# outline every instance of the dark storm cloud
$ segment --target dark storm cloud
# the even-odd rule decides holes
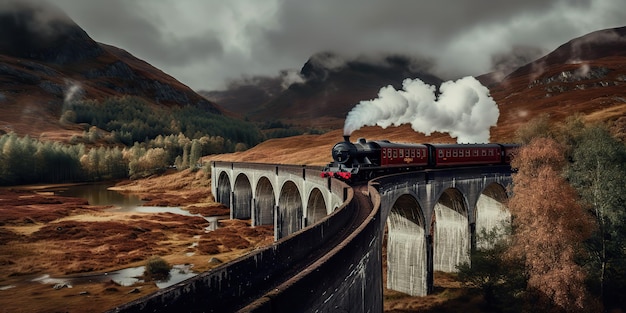
[[[57,21],[71,22],[71,19],[59,8],[49,3],[35,0],[0,0],[0,13],[6,18],[11,17],[13,23],[23,22],[30,31],[37,32],[39,36],[55,36],[56,29],[52,24]],[[18,12],[24,10],[29,10],[28,17]]]
[[[129,51],[137,56],[155,64],[167,64],[171,66],[192,66],[195,61],[210,56],[219,56],[222,50],[216,35],[210,32],[199,34],[190,33],[186,30],[169,30],[161,26],[163,18],[153,12],[149,6],[149,2],[116,0],[83,2],[61,0],[56,2],[67,10],[78,24],[86,30],[97,41],[118,46]],[[176,18],[176,12],[172,10],[172,18]]]
[[[622,10],[622,0],[525,0],[478,0],[468,1],[446,0],[431,1],[409,0],[344,0],[340,1],[322,0],[311,1],[299,0],[195,0],[177,1],[173,0],[95,1],[49,0],[61,8],[95,40],[120,47],[156,66],[196,89],[211,89],[226,86],[226,80],[247,76],[263,75],[276,76],[283,70],[297,71],[311,56],[321,51],[333,51],[346,58],[389,53],[413,56],[419,59],[432,59],[435,63],[434,72],[446,78],[454,78],[463,75],[481,75],[495,67],[494,60],[502,61],[502,55],[516,51],[514,47],[529,47],[528,51],[540,51],[546,53],[571,39],[604,28],[623,26],[626,20],[626,10]]]

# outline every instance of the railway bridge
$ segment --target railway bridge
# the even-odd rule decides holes
[[[419,171],[381,177],[360,186],[349,186],[335,179],[319,177],[319,167],[220,162],[212,162],[212,189],[217,201],[231,207],[231,218],[252,219],[252,225],[273,225],[276,241],[271,245],[197,276],[115,309],[116,312],[180,311],[201,312],[383,312],[383,306],[383,245],[387,252],[387,288],[416,296],[425,295],[432,291],[434,271],[454,272],[457,264],[468,262],[471,249],[486,244],[478,234],[494,229],[511,219],[504,204],[507,198],[507,187],[511,181],[511,169],[507,166],[489,166]]]

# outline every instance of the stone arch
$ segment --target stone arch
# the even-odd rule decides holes
[[[406,293],[412,296],[422,296],[426,295],[428,290],[427,283],[427,248],[424,218],[422,210],[417,200],[411,195],[406,194],[399,197],[393,205],[387,219],[387,288]]]
[[[475,229],[476,235],[476,248],[479,249],[489,248],[493,246],[495,240],[503,237],[506,233],[511,221],[511,215],[506,205],[508,199],[506,189],[501,185],[497,183],[491,183],[483,190],[478,199],[476,205],[476,225]]]
[[[220,203],[230,208],[231,206],[231,185],[229,177],[226,172],[221,172],[218,179],[216,197],[216,202]]]
[[[239,174],[235,180],[233,196],[232,214],[232,218],[239,219],[251,219],[252,203],[252,190],[250,181],[246,175],[242,173],[243,174]]]
[[[274,192],[274,188],[269,179],[265,176],[260,178],[257,184],[256,188],[255,197],[256,201],[255,206],[255,217],[254,226],[263,225],[273,225],[274,221],[274,212],[276,205],[276,201]]]
[[[470,256],[471,240],[467,206],[465,202],[465,199],[460,191],[454,188],[449,188],[442,193],[434,207],[431,231],[433,232],[433,267],[435,271],[452,272],[457,272],[456,266],[461,264],[470,262]]]
[[[307,205],[306,210],[307,208],[306,226],[311,225],[319,221],[324,218],[327,214],[327,209],[324,197],[320,189],[318,188],[313,188],[310,193],[308,198]]]
[[[278,204],[278,215],[277,228],[278,226],[277,234],[278,238],[282,238],[291,234],[301,229],[302,227],[303,207],[301,194],[296,184],[292,181],[288,181],[283,184],[281,189]]]

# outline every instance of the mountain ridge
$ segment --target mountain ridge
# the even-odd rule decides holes
[[[588,123],[608,123],[617,137],[626,141],[626,82],[626,26],[598,31],[571,40],[548,54],[515,70],[500,81],[494,81],[492,73],[477,76],[478,80],[488,85],[491,96],[497,104],[500,112],[497,126],[491,128],[491,142],[514,142],[516,130],[537,116],[547,114],[552,122],[562,121],[567,117],[579,113],[584,114]],[[330,153],[321,156],[319,151],[329,151],[333,144],[342,140],[342,129],[336,129],[321,136],[305,136],[273,140],[262,143],[248,151],[211,157],[214,160],[292,163],[322,165],[329,161]],[[447,134],[435,133],[429,137],[413,131],[408,125],[383,129],[376,127],[365,127],[353,133],[352,138],[364,137],[370,140],[386,139],[407,142],[455,142]],[[271,153],[280,149],[287,151],[279,156]],[[578,50],[571,47],[583,47]]]
[[[60,137],[65,139],[83,129],[75,125],[61,124],[59,119],[63,112],[64,103],[72,96],[100,100],[110,97],[133,96],[139,97],[156,106],[179,106],[194,105],[211,114],[223,114],[222,109],[171,76],[132,55],[125,50],[105,44],[96,42],[81,28],[62,12],[45,5],[39,6],[17,3],[12,11],[0,11],[0,73],[0,131],[5,133],[12,131],[37,137],[43,132],[50,131],[65,134]],[[40,17],[46,15],[46,20]]]
[[[221,91],[198,92],[227,110],[237,110],[241,116],[254,121],[281,120],[293,124],[308,127],[322,126],[324,128],[336,128],[342,126],[343,120],[352,107],[360,101],[376,98],[380,87],[391,85],[396,89],[401,88],[403,81],[408,78],[419,78],[429,84],[438,86],[443,80],[429,72],[430,68],[430,60],[414,60],[407,56],[397,55],[390,55],[382,57],[345,60],[339,55],[329,52],[320,52],[310,57],[302,67],[298,74],[301,81],[290,84],[287,88],[280,87],[284,80],[274,77],[261,77],[232,84],[229,89]]]
[[[70,125],[59,122],[66,100],[73,97],[95,99],[130,95],[140,97],[155,106],[196,106],[208,113],[235,116],[257,122],[280,120],[305,127],[320,127],[340,140],[341,134],[333,133],[342,127],[345,116],[358,102],[376,98],[380,88],[389,85],[399,90],[404,79],[419,78],[431,85],[438,86],[444,81],[431,73],[431,60],[398,55],[346,59],[332,52],[317,53],[306,61],[290,85],[285,89],[285,78],[291,73],[283,72],[280,77],[254,77],[231,84],[230,90],[197,93],[171,76],[119,48],[96,42],[67,16],[61,16],[51,24],[58,34],[50,40],[40,40],[43,35],[29,28],[29,19],[36,19],[38,8],[19,7],[27,12],[17,18],[5,12],[0,14],[0,42],[20,43],[13,34],[34,35],[20,47],[5,44],[0,47],[0,133],[12,132],[37,137],[51,131],[58,133],[54,140],[66,141],[73,135],[85,130],[83,125]],[[497,82],[492,72],[476,77],[487,86],[500,111],[498,126],[492,128],[492,140],[511,141],[515,130],[536,115],[549,113],[556,121],[579,111],[597,121],[615,121],[623,117],[626,110],[626,26],[595,32],[573,39],[546,55],[516,69]],[[441,134],[430,138],[414,133],[406,126],[382,131],[378,128],[364,129],[363,135],[412,141],[453,140]],[[270,157],[252,161],[273,161]],[[80,48],[71,50],[64,43]],[[256,150],[250,154],[264,155]]]

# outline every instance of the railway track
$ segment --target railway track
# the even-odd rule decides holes
[[[354,195],[350,204],[343,209],[352,210],[351,218],[347,224],[334,237],[319,248],[312,251],[308,256],[293,264],[289,270],[283,272],[279,275],[272,278],[273,284],[255,296],[250,298],[251,302],[246,304],[237,312],[255,312],[258,303],[253,300],[257,299],[261,299],[265,298],[270,299],[278,292],[287,288],[291,283],[300,279],[302,275],[306,275],[314,271],[317,266],[324,263],[333,254],[349,243],[350,238],[353,234],[366,220],[372,211],[373,206],[368,194],[368,188],[367,184],[361,184],[353,187]]]

